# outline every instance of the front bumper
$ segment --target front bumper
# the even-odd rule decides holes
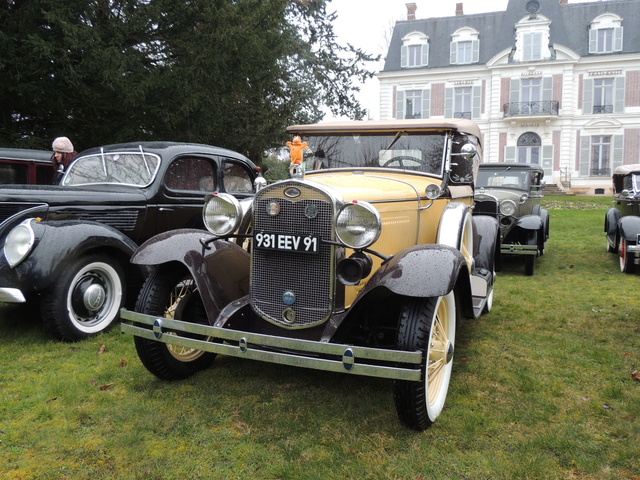
[[[420,351],[412,352],[319,342],[281,337],[227,329],[153,316],[121,309],[121,332],[172,345],[265,362],[364,376],[413,381],[420,381],[423,356]],[[185,337],[181,333],[195,334],[215,338],[217,343]]]
[[[501,244],[500,250],[501,254],[507,254],[530,255],[538,255],[538,247],[535,245],[530,245],[508,244]]]

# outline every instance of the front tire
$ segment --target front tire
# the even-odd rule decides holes
[[[634,254],[628,251],[628,243],[625,238],[621,238],[619,246],[619,259],[620,269],[622,273],[632,273],[635,271],[634,258]]]
[[[400,421],[410,428],[421,431],[433,424],[443,409],[448,390],[453,363],[452,361],[455,341],[455,333],[457,317],[456,298],[453,291],[443,297],[434,297],[423,299],[407,299],[401,310],[397,339],[398,349],[410,351],[420,350],[423,354],[422,373],[422,380],[418,382],[399,380],[394,382],[394,396],[396,408]]]
[[[124,271],[120,264],[107,255],[95,254],[79,258],[68,267],[52,287],[43,293],[41,304],[41,315],[46,326],[61,340],[75,342],[98,334],[109,329],[119,317],[119,310],[124,305],[126,288]]]
[[[163,265],[156,268],[144,283],[136,304],[136,311],[147,314],[166,318],[177,319],[200,324],[208,324],[207,315],[199,293],[192,276],[184,267],[177,268],[173,265]],[[184,379],[210,366],[214,361],[216,354],[199,350],[171,345],[139,337],[133,337],[139,358],[148,370],[159,378],[166,380]],[[210,340],[211,339],[193,334],[193,338]],[[164,333],[171,336],[171,331]]]

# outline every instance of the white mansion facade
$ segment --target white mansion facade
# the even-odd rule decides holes
[[[408,19],[396,23],[384,68],[380,73],[380,119],[405,118],[470,118],[478,123],[483,134],[484,161],[539,163],[545,168],[545,182],[563,185],[576,193],[611,193],[611,172],[621,164],[640,163],[640,0],[613,0],[570,4],[565,0],[509,0],[506,11],[464,16],[460,2],[454,17],[415,19],[416,4],[407,3]]]

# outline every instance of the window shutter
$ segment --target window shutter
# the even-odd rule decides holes
[[[520,79],[516,78],[512,78],[511,80],[510,89],[510,97],[509,102],[514,103],[520,102]]]
[[[398,91],[396,95],[396,119],[404,119],[405,101],[405,96],[404,91]]]
[[[482,86],[474,86],[472,90],[472,119],[479,119],[481,114]]]
[[[621,76],[614,79],[614,113],[621,113],[624,111],[625,89],[625,77]]]
[[[453,88],[448,87],[450,88],[445,88],[445,109],[444,114],[445,118],[452,118],[453,116]]]
[[[423,119],[430,118],[430,89],[423,89],[422,92],[422,117]]]
[[[506,146],[505,149],[505,162],[508,163],[516,163],[516,146]]]
[[[618,27],[614,28],[614,35],[613,50],[617,52],[622,51],[623,47],[623,27]]]
[[[450,64],[457,64],[457,42],[452,41],[450,44]]]
[[[554,145],[542,145],[542,166],[545,172],[545,176],[548,178],[552,178],[553,174],[553,161]]]
[[[580,139],[580,157],[579,172],[580,176],[584,177],[588,177],[590,173],[591,153],[591,138],[588,136],[581,136]]]
[[[423,44],[422,45],[422,65],[424,66],[428,66],[429,62],[429,43],[427,42]]]
[[[401,68],[406,68],[408,65],[408,46],[404,44],[401,48]]]
[[[542,58],[541,46],[542,42],[542,34],[540,33],[534,33],[533,36],[533,51],[531,60],[538,60]]]
[[[588,78],[584,80],[583,106],[582,111],[583,115],[589,114],[593,114],[593,79]]]
[[[479,60],[479,40],[473,40],[472,43],[472,63],[477,63]]]
[[[545,101],[549,101],[553,100],[553,78],[551,77],[543,77],[542,82],[542,100]]]
[[[613,156],[612,165],[613,169],[623,164],[624,150],[623,146],[624,142],[623,135],[615,135],[612,137],[613,149]]]
[[[589,53],[592,54],[597,52],[597,29],[591,28],[589,31]]]

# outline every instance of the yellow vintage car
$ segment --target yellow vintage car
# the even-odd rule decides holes
[[[423,431],[435,421],[444,407],[452,371],[456,328],[461,317],[476,318],[492,309],[496,254],[499,250],[498,222],[490,215],[472,215],[475,177],[481,156],[480,131],[473,121],[453,119],[321,123],[288,127],[292,157],[290,178],[263,187],[249,204],[224,193],[215,193],[207,199],[202,215],[209,232],[182,229],[162,234],[144,243],[132,258],[133,263],[156,267],[141,290],[135,311],[122,310],[123,332],[133,334],[138,355],[148,371],[165,380],[184,378],[211,365],[217,354],[336,372],[393,379],[397,414],[407,427]]]

